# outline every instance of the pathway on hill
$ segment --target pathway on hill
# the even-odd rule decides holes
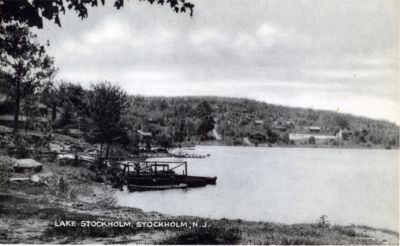
[[[244,137],[243,140],[246,145],[253,146],[254,144],[250,142],[249,138],[248,137]]]
[[[221,136],[220,135],[217,131],[217,127],[218,125],[219,124],[215,123],[214,128],[212,131],[213,134],[215,139],[218,140],[222,140]],[[217,118],[214,118],[215,122],[217,122]]]

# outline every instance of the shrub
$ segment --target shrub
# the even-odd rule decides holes
[[[108,196],[104,198],[97,203],[100,207],[105,208],[113,208],[117,206],[117,202],[115,198],[111,196]]]
[[[78,190],[75,186],[70,184],[70,183],[65,177],[61,176],[60,178],[54,177],[50,180],[49,181],[50,192],[54,195],[67,199],[76,199],[76,198],[78,194]]]
[[[228,229],[219,227],[216,228],[210,227],[206,228],[200,228],[193,230],[182,232],[176,236],[168,239],[161,244],[237,244],[241,238],[239,228],[232,228]]]

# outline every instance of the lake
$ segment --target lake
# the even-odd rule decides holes
[[[290,223],[316,222],[321,215],[325,214],[331,222],[344,225],[359,224],[398,231],[399,217],[399,168],[399,150],[344,149],[298,148],[227,147],[219,146],[196,146],[196,153],[205,154],[210,153],[210,157],[203,159],[187,159],[189,175],[218,176],[217,184],[204,187],[182,190],[155,191],[138,193],[130,193],[126,191],[116,191],[115,196],[120,205],[141,208],[145,211],[156,211],[172,215],[191,215],[218,219],[223,218]]]

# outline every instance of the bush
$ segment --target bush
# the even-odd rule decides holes
[[[50,180],[49,185],[49,186],[51,190],[50,192],[55,195],[67,199],[76,199],[76,198],[78,194],[78,189],[74,186],[70,184],[70,183],[65,177],[61,176],[60,178],[54,177]]]
[[[215,228],[210,227],[208,228],[200,228],[193,230],[182,232],[176,236],[168,239],[161,244],[237,244],[241,238],[239,229],[237,228],[225,229],[227,228],[219,228],[221,227]]]
[[[310,144],[315,144],[316,142],[315,138],[316,137],[313,136],[309,137],[308,142]]]
[[[117,202],[115,198],[111,196],[108,196],[104,198],[97,203],[100,207],[105,208],[113,208],[117,206]]]

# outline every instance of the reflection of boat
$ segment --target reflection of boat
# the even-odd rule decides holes
[[[150,191],[159,190],[178,189],[184,189],[188,187],[188,185],[184,184],[166,185],[140,185],[130,184],[132,185],[128,185],[128,190],[132,192],[139,191]]]
[[[125,162],[120,164],[124,166],[123,172],[123,176],[126,181],[130,191],[160,190],[171,189],[177,189],[195,187],[202,187],[210,184],[215,185],[217,177],[191,176],[187,175],[187,162],[175,161],[148,161],[141,163],[138,162],[134,163]],[[181,167],[183,167],[182,174],[178,174],[174,171]],[[169,165],[175,165],[172,167]]]

